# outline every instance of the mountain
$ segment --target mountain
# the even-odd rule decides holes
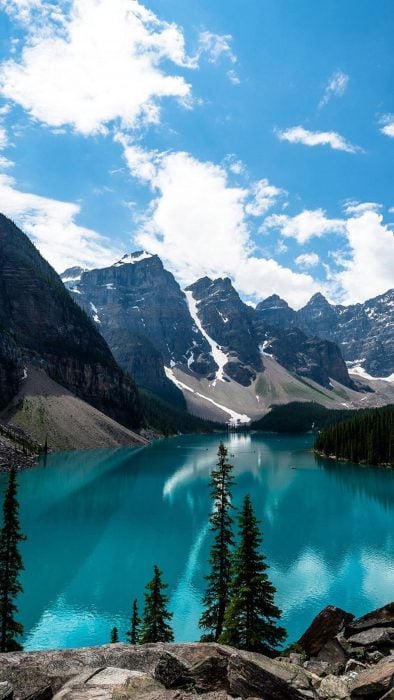
[[[320,293],[315,294],[305,306],[298,311],[291,310],[286,302],[278,297],[270,297],[255,307],[261,318],[274,327],[285,329],[298,327],[305,332],[335,343],[339,346],[350,370],[364,377],[368,374],[373,378],[386,377],[394,373],[394,288],[385,293],[362,303],[347,306],[330,304],[326,298]]]
[[[6,216],[0,215],[0,399],[0,409],[4,409],[15,394],[26,376],[27,366],[32,365],[43,369],[52,380],[92,406],[128,427],[138,427],[141,421],[141,412],[138,394],[135,384],[117,365],[104,339],[88,316],[71,298],[58,275],[42,257],[28,238]]]
[[[257,305],[256,310],[244,303],[228,278],[211,279],[203,277],[183,291],[171,273],[165,269],[159,257],[141,250],[127,255],[111,266],[87,271],[73,267],[61,275],[74,299],[89,315],[108,343],[116,359],[123,368],[132,373],[140,387],[161,396],[168,405],[187,406],[190,412],[215,421],[246,422],[267,412],[271,404],[293,401],[316,401],[328,407],[353,407],[359,405],[379,405],[387,401],[387,396],[360,394],[350,378],[339,348],[334,342],[319,337],[295,325],[297,313],[275,295]],[[282,326],[274,324],[278,312],[282,318]]]

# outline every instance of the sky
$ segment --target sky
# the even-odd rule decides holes
[[[14,220],[30,237],[45,258],[60,272],[74,264],[88,268],[108,266],[130,251],[143,250],[158,254],[183,286],[202,276],[229,276],[244,300],[254,303],[276,292],[297,309],[319,290],[335,303],[353,304],[383,293],[394,285],[394,3],[390,0],[181,0],[52,0],[0,0],[0,211]]]

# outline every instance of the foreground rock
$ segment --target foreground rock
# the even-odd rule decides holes
[[[226,646],[212,643],[126,645],[122,643],[91,647],[42,652],[0,654],[0,700],[155,700],[187,700],[199,697],[208,700],[257,700],[394,700],[394,645],[392,621],[393,603],[356,620],[351,614],[330,605],[317,616],[296,646],[297,651],[272,659],[257,653],[241,651]]]

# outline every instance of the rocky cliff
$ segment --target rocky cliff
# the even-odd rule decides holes
[[[259,653],[248,652],[213,643],[125,645],[119,644],[44,652],[0,654],[0,697],[4,700],[87,700],[187,700],[199,697],[209,700],[253,699],[272,700],[392,700],[394,691],[394,602],[355,620],[352,614],[330,605],[317,616],[296,646],[297,651],[271,659]]]
[[[394,290],[392,289],[385,293],[362,303],[347,306],[330,304],[322,294],[316,293],[303,308],[296,312],[289,307],[286,302],[275,295],[266,299],[256,307],[260,318],[273,327],[285,329],[297,326],[308,335],[314,335],[337,344],[350,368],[359,366],[373,377],[385,377],[394,373]]]
[[[0,400],[3,407],[15,393],[23,377],[24,367],[29,361],[44,369],[50,377],[76,395],[127,426],[139,426],[140,416],[138,393],[132,380],[119,369],[105,341],[92,322],[78,305],[73,302],[57,274],[40,255],[32,243],[9,219],[0,214],[0,380],[2,391]]]

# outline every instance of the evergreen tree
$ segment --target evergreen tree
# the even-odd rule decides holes
[[[170,642],[174,641],[173,631],[168,623],[174,615],[167,610],[168,596],[162,592],[169,586],[163,583],[162,578],[162,573],[155,564],[153,579],[146,585],[145,600],[142,627],[140,637],[140,643]]]
[[[129,643],[135,645],[139,643],[139,636],[140,634],[139,629],[141,621],[140,616],[139,618],[137,599],[134,599],[131,620],[131,626],[130,630],[125,634],[129,641]]]
[[[27,538],[21,532],[19,518],[19,504],[17,498],[17,490],[16,469],[14,465],[9,470],[8,484],[3,503],[3,523],[0,533],[0,618],[1,622],[0,639],[0,652],[21,650],[22,646],[18,643],[17,638],[23,635],[23,625],[14,619],[15,614],[18,610],[15,601],[18,594],[22,592],[22,587],[19,580],[19,574],[24,569],[21,555],[19,549],[19,543]]]
[[[118,630],[116,626],[114,626],[111,631],[111,643],[118,643],[119,641]]]
[[[217,468],[212,471],[210,484],[213,503],[213,509],[210,517],[211,531],[215,533],[210,555],[210,573],[206,578],[208,585],[203,599],[204,611],[199,622],[199,627],[209,631],[201,637],[201,641],[218,641],[223,629],[224,616],[229,600],[229,591],[231,560],[231,549],[234,543],[232,527],[233,520],[230,514],[232,508],[230,487],[235,483],[232,474],[233,467],[227,460],[227,450],[221,441],[218,450],[218,457]]]
[[[260,550],[262,539],[249,495],[244,498],[242,511],[239,516],[239,544],[234,554],[231,575],[231,599],[226,611],[224,623],[224,630],[220,637],[220,642],[246,650],[271,654],[277,645],[284,640],[287,635],[284,628],[277,626],[276,621],[280,618],[281,612],[273,601],[276,590],[270,581],[266,572],[269,568]]]

